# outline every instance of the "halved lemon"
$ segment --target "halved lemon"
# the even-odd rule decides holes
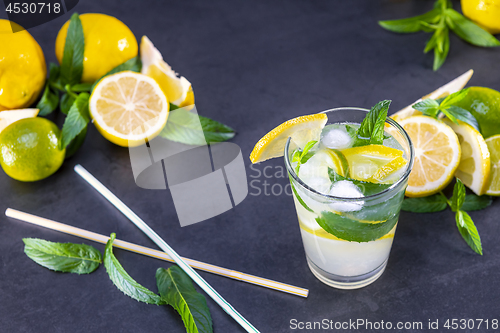
[[[19,109],[17,110],[13,110],[1,111],[0,114],[0,132],[5,128],[16,121],[21,119],[35,117],[39,114],[39,109]]]
[[[400,124],[406,131],[410,137],[413,144],[415,152],[414,165],[409,178],[406,195],[410,197],[421,197],[430,195],[438,192],[444,188],[452,179],[460,163],[461,151],[460,144],[457,136],[451,128],[441,121],[427,116],[412,116],[401,121]]]
[[[149,39],[144,35],[141,40],[140,49],[142,65],[141,73],[149,76],[155,79],[160,86],[167,98],[169,102],[177,106],[182,107],[188,106],[194,104],[194,95],[191,84],[184,76],[178,77],[177,73],[164,61],[162,55]]]
[[[120,146],[129,147],[137,146],[145,143],[145,140],[150,140],[160,133],[167,121],[169,106],[167,99],[156,81],[150,77],[139,73],[125,71],[104,77],[95,87],[89,101],[90,114],[98,130],[106,139]]]
[[[481,195],[485,193],[487,188],[490,171],[490,153],[487,145],[481,134],[471,126],[463,122],[459,121],[458,125],[446,118],[445,123],[453,129],[456,133],[461,146],[461,156],[460,163],[454,175],[458,178],[477,195]]]
[[[485,141],[487,145],[490,155],[491,168],[489,181],[488,181],[485,194],[496,196],[500,196],[500,135],[496,135],[492,136]]]
[[[381,145],[366,145],[368,146],[363,146],[345,149],[341,152],[345,157],[348,163],[349,169],[349,176],[354,179],[361,180],[368,180],[384,166],[398,157],[402,157],[403,153],[401,150]]]
[[[291,137],[294,143],[300,147],[304,147],[310,140],[319,140],[320,134],[328,119],[327,114],[314,114],[299,117],[289,120],[275,128],[268,133],[258,141],[250,155],[251,163],[258,163],[273,158],[283,156],[286,142],[289,137]]]

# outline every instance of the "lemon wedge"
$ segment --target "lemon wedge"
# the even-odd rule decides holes
[[[365,181],[371,178],[384,166],[398,157],[404,158],[402,157],[403,153],[401,150],[381,145],[369,145],[351,148],[343,150],[342,153],[345,157],[348,163],[349,169],[349,176],[354,179]],[[385,173],[390,173],[387,169]]]
[[[415,152],[414,165],[409,178],[406,195],[410,197],[421,197],[430,195],[438,192],[444,188],[452,179],[459,165],[461,156],[461,150],[459,141],[457,136],[453,130],[443,122],[427,116],[412,116],[401,121],[400,124],[406,131],[410,137],[413,144]]]
[[[39,113],[39,109],[19,109],[17,110],[13,110],[1,111],[0,114],[0,132],[8,126],[18,120],[26,118],[36,117]]]
[[[273,158],[283,156],[286,142],[289,137],[291,137],[294,143],[300,147],[304,147],[311,140],[319,139],[321,131],[325,125],[328,119],[327,114],[314,114],[299,117],[289,120],[275,128],[268,133],[258,141],[250,155],[250,159],[252,163],[258,163]]]
[[[408,161],[402,156],[398,156],[383,166],[374,173],[369,179],[370,182],[379,183],[393,183],[399,179],[402,175],[405,167]]]
[[[169,111],[169,105],[163,92],[155,80],[148,76],[138,73],[126,71],[104,77],[95,87],[89,101],[90,114],[96,127],[105,138],[118,145],[126,147],[138,146],[145,143],[145,140],[150,140],[160,133],[166,124]]]
[[[491,168],[489,180],[487,184],[486,190],[486,194],[496,196],[500,196],[500,135],[496,135],[491,137],[490,137],[485,141],[487,145],[490,155]]]
[[[149,39],[148,37],[144,36],[141,38],[140,50],[142,65],[141,73],[149,76],[155,79],[159,85],[170,103],[180,107],[184,107],[194,104],[194,95],[191,84],[184,76],[178,77],[177,73],[164,61],[162,55]]]
[[[463,122],[459,121],[458,125],[447,119],[444,122],[453,129],[457,135],[461,146],[461,156],[460,163],[454,175],[458,178],[477,195],[481,195],[485,193],[487,188],[490,171],[490,155],[487,144],[481,134],[471,126]]]

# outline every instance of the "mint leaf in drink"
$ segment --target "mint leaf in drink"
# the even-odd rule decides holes
[[[428,31],[427,24],[425,23],[436,23],[439,19],[441,12],[440,8],[434,8],[434,9],[424,14],[404,19],[394,20],[379,21],[378,24],[385,29],[393,32],[402,33],[412,33],[420,31]]]
[[[470,216],[464,211],[458,210],[456,213],[456,223],[459,231],[462,236],[468,245],[477,253],[481,255],[483,254],[481,240],[477,230]]]
[[[405,198],[402,205],[401,210],[410,212],[419,213],[428,213],[441,211],[447,209],[447,204],[446,200],[443,196],[439,194],[435,194],[427,197],[415,198]]]
[[[38,115],[41,116],[45,116],[53,112],[57,107],[59,102],[59,98],[58,93],[53,91],[50,87],[50,85],[47,81],[42,97],[39,102],[38,102],[36,107],[40,110]]]
[[[196,291],[192,282],[188,275],[179,267],[174,265],[168,269],[158,268],[156,275],[156,279],[159,292],[163,301],[171,306],[180,314],[188,333],[211,333],[213,332],[211,315],[204,296]]]
[[[356,137],[354,142],[353,147],[362,146],[370,144],[382,144],[384,139],[384,128],[388,110],[392,100],[384,100],[374,105],[365,117],[362,122],[356,133]]]
[[[67,272],[79,274],[88,274],[96,270],[102,261],[101,253],[93,247],[85,244],[61,243],[57,243],[35,238],[22,238],[25,245],[24,251],[28,257],[40,265],[54,271]]]
[[[84,38],[82,25],[78,14],[74,13],[71,17],[67,33],[60,72],[61,78],[63,85],[68,84],[73,85],[78,83],[81,81],[83,70],[84,48]]]
[[[223,124],[211,119],[197,115],[181,107],[170,112],[167,124],[159,135],[164,138],[174,141],[190,145],[204,145],[211,142],[220,142],[228,140],[234,137],[235,133],[233,129]]]
[[[357,130],[352,126],[348,125],[345,126],[347,132],[352,139],[355,139],[356,138],[356,134]]]
[[[314,154],[314,152],[310,152],[310,149],[318,142],[314,140],[308,142],[305,146],[303,150],[297,149],[294,153],[292,157],[292,162],[297,162],[297,165],[295,169],[297,175],[298,175],[300,168],[301,164],[303,164],[307,162]]]
[[[90,95],[87,93],[80,93],[71,107],[65,120],[63,126],[61,136],[61,150],[67,147],[71,141],[85,129],[90,120],[88,106]]]
[[[291,176],[289,175],[290,184],[293,192],[296,198],[299,202],[306,210],[310,212],[314,212],[303,200],[299,195],[297,191],[296,190],[295,186],[293,184]]]
[[[500,41],[488,32],[466,18],[461,14],[451,8],[448,8],[445,13],[446,17],[446,22],[450,29],[458,36],[462,39],[469,43],[477,46],[486,47],[493,47],[500,46]]]
[[[126,272],[113,253],[113,242],[116,238],[116,234],[112,233],[105,247],[104,260],[104,265],[111,280],[116,287],[126,295],[138,301],[150,304],[160,305],[165,303],[159,296],[138,283]]]
[[[432,99],[427,98],[411,106],[414,108],[414,109],[420,111],[424,114],[433,117],[437,117],[438,111],[439,113],[439,108],[440,104],[436,101]]]
[[[474,194],[466,194],[465,199],[461,209],[465,211],[471,211],[480,210],[485,208],[491,205],[492,201],[492,197],[486,195],[478,196]]]
[[[142,63],[140,58],[141,57],[137,56],[131,59],[130,59],[114,68],[103,76],[94,82],[91,86],[90,91],[93,91],[97,83],[101,80],[106,76],[117,73],[117,72],[126,71],[141,72],[142,67]],[[173,110],[171,106],[170,110]]]
[[[384,222],[371,223],[365,222],[361,222],[354,220],[342,215],[339,215],[329,211],[323,211],[321,214],[316,220],[323,229],[329,233],[343,240],[359,242],[369,242],[380,238],[390,232],[398,220],[397,216],[390,219]]]
[[[461,179],[456,178],[456,181],[453,192],[453,195],[451,199],[451,207],[452,211],[456,212],[461,209],[463,204],[465,200],[465,196],[466,190],[464,184],[459,180]]]

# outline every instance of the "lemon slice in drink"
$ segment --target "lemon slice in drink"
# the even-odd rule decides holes
[[[381,145],[368,145],[359,147],[349,148],[342,151],[348,163],[349,169],[349,176],[354,179],[361,180],[368,180],[377,173],[379,169],[398,157],[402,157],[403,153],[401,150]],[[385,170],[387,174],[392,173],[387,170]],[[384,175],[380,175],[381,178]]]
[[[421,197],[430,195],[438,192],[444,188],[452,179],[460,163],[461,151],[460,144],[457,136],[452,129],[443,122],[427,116],[413,116],[403,120],[399,123],[406,131],[410,137],[413,144],[415,152],[414,165],[409,178],[406,195],[410,197]]]
[[[143,144],[146,139],[151,140],[164,128],[168,117],[169,105],[165,96],[161,89],[154,79],[142,74],[128,71],[124,71],[104,77],[95,87],[89,101],[90,114],[99,132],[108,140],[120,146],[137,146]]]
[[[343,176],[346,174],[348,166],[345,159],[340,152],[332,150],[322,150],[312,155],[307,162],[301,165],[299,171],[299,178],[311,187],[323,193],[327,194],[330,188],[331,182],[329,177],[328,170],[330,168],[337,173]]]
[[[319,140],[320,134],[328,119],[327,114],[315,114],[311,115],[303,116],[289,120],[275,128],[268,133],[258,141],[250,155],[251,163],[258,163],[273,158],[283,156],[286,142],[289,137],[291,137],[294,143],[300,147],[304,147],[310,140]]]
[[[402,175],[404,171],[407,161],[404,157],[398,156],[377,170],[369,179],[370,182],[379,183],[387,183],[391,184],[398,180]]]
[[[463,122],[459,121],[458,125],[447,119],[444,122],[453,129],[457,135],[461,146],[461,156],[460,163],[454,175],[458,178],[477,195],[481,195],[485,193],[488,183],[490,172],[490,153],[487,145],[481,134],[471,126]]]
[[[486,139],[486,143],[490,153],[491,170],[489,180],[487,184],[486,190],[486,194],[496,196],[500,196],[500,135],[496,135]]]
[[[155,79],[160,86],[169,101],[173,104],[180,107],[188,106],[194,104],[194,95],[191,84],[184,76],[178,77],[177,73],[164,61],[162,55],[149,39],[144,35],[141,40],[140,49],[142,65],[142,73]]]

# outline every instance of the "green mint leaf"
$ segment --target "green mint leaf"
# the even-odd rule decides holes
[[[481,240],[477,230],[471,218],[465,211],[460,210],[456,212],[456,223],[459,231],[463,238],[466,242],[472,249],[472,250],[481,255],[483,254]]]
[[[64,93],[61,98],[60,103],[60,108],[61,112],[67,115],[69,111],[75,100],[75,98],[71,95],[67,93]]]
[[[384,100],[379,102],[374,106],[371,109],[365,117],[357,131],[355,140],[353,146],[361,146],[371,144],[382,144],[384,136],[384,128],[388,110],[392,100]]]
[[[305,146],[301,154],[301,162],[304,163],[306,163],[302,161],[303,157],[309,152],[309,150],[318,142],[314,140],[310,141],[305,145]]]
[[[439,35],[439,30],[434,30],[434,32],[431,37],[428,41],[424,49],[424,53],[428,53],[429,51],[433,49],[437,46],[437,42],[439,38],[440,34]]]
[[[78,83],[81,81],[83,70],[84,48],[84,38],[82,25],[78,14],[74,13],[71,17],[66,37],[60,74],[64,84],[68,84],[73,85]]]
[[[53,112],[57,107],[59,102],[59,98],[58,93],[54,92],[50,87],[49,83],[47,81],[42,97],[39,102],[38,102],[36,107],[40,110],[38,115],[41,116],[45,116]]]
[[[466,190],[464,185],[460,179],[456,178],[456,181],[453,192],[453,195],[451,199],[451,207],[452,211],[456,212],[461,209],[465,199],[465,196]]]
[[[355,128],[354,127],[349,125],[345,125],[346,130],[350,137],[354,139],[356,138],[356,132],[357,132]]]
[[[291,176],[289,175],[290,184],[293,192],[296,198],[299,202],[306,210],[310,212],[314,212],[303,200],[299,195],[294,186],[293,183]]]
[[[438,212],[446,209],[447,203],[443,197],[439,194],[435,194],[427,197],[417,198],[405,198],[402,205],[401,210],[410,212],[419,213],[425,213]]]
[[[85,129],[90,120],[88,106],[90,95],[87,93],[81,93],[76,99],[71,107],[65,120],[63,126],[61,136],[61,149],[65,149],[70,143],[76,137]]]
[[[448,119],[449,119],[453,122],[458,125],[459,123],[457,119],[453,113],[449,112],[449,109],[440,109],[440,112],[444,113]]]
[[[310,152],[310,151],[305,154],[305,155],[301,157],[301,164],[303,164],[307,162],[313,155],[314,157],[315,152]]]
[[[126,272],[113,253],[113,242],[116,238],[116,234],[112,233],[105,247],[104,260],[104,265],[111,280],[116,287],[126,295],[138,301],[150,304],[160,305],[164,303],[159,296],[138,283]]]
[[[420,111],[426,115],[436,118],[439,110],[439,105],[435,100],[427,98],[413,105],[412,107],[417,110]]]
[[[49,82],[53,82],[55,83],[59,79],[60,73],[60,67],[56,64],[51,62],[50,64],[49,62]]]
[[[459,102],[465,98],[471,89],[467,88],[458,91],[447,96],[440,102],[440,106],[443,107],[447,107],[455,104]]]
[[[57,243],[35,238],[22,238],[25,245],[24,251],[28,257],[40,265],[54,271],[67,272],[79,274],[88,274],[96,270],[102,261],[101,253],[93,247],[85,244],[61,243]]]
[[[342,215],[339,215],[329,211],[323,211],[319,217],[315,219],[321,227],[329,233],[337,237],[348,241],[363,242],[367,242],[375,240],[387,234],[394,226],[397,223],[398,217],[394,217],[384,222],[374,223],[361,222],[354,220]]]
[[[83,144],[85,140],[87,134],[87,130],[88,126],[85,126],[83,130],[72,140],[66,148],[65,156],[65,160],[73,156],[79,149]]]
[[[422,30],[426,30],[424,23],[436,23],[439,19],[441,13],[441,9],[434,9],[424,14],[408,18],[396,20],[392,20],[378,21],[379,25],[385,29],[393,32],[402,33],[412,33],[417,32]]]
[[[465,199],[461,209],[465,211],[474,211],[483,209],[491,205],[492,201],[492,197],[486,195],[478,196],[474,194],[469,194],[465,196]]]
[[[466,18],[464,16],[453,9],[448,8],[445,13],[448,18],[452,21],[452,24],[447,20],[448,25],[453,32],[462,39],[469,43],[477,46],[486,47],[491,47],[500,46],[500,41],[488,32]]]
[[[204,296],[196,291],[190,278],[182,269],[174,265],[168,269],[158,268],[156,275],[156,279],[159,292],[163,301],[170,305],[180,314],[186,328],[187,333],[211,333],[213,332],[211,315]]]
[[[159,135],[164,138],[174,141],[190,145],[204,145],[210,142],[220,142],[225,141],[234,137],[235,133],[233,129],[214,120],[205,117],[199,116],[182,108],[170,111],[168,120],[166,125]]]
[[[467,110],[457,106],[453,105],[450,105],[446,110],[447,112],[457,119],[462,121],[470,125],[478,131],[480,132],[480,127],[478,122],[476,118]]]
[[[93,85],[90,83],[79,83],[72,86],[70,87],[71,91],[76,92],[90,92]]]
[[[141,57],[137,56],[131,59],[130,59],[114,68],[103,76],[97,80],[93,83],[89,91],[93,91],[97,83],[101,80],[106,76],[117,73],[117,72],[126,71],[141,72],[142,67],[142,63],[140,58]],[[170,111],[172,111],[173,110],[171,106]]]
[[[346,180],[351,182],[357,186],[363,194],[365,196],[369,196],[380,192],[390,187],[392,184],[381,184],[362,181],[342,176],[334,171],[334,170],[328,167],[328,174],[331,182],[334,183],[334,182]],[[334,195],[336,194],[331,194]]]
[[[298,150],[295,150],[292,156],[292,162],[298,162],[300,161],[301,153],[300,149],[296,149]]]
[[[434,55],[433,70],[436,71],[443,65],[445,61],[449,51],[449,47],[450,45],[448,28],[443,28],[439,33],[440,35],[437,40],[436,46],[434,49]]]

